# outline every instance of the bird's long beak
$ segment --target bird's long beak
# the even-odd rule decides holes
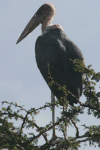
[[[16,43],[17,44],[21,41],[29,34],[40,24],[40,22],[37,16],[36,17],[36,13],[29,22],[20,36]]]

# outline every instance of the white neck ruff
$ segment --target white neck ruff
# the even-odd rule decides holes
[[[63,30],[64,31],[62,27],[60,27],[62,26],[57,24],[55,25],[51,25],[46,27],[42,34],[43,35],[45,35],[48,31],[52,29],[59,28]]]

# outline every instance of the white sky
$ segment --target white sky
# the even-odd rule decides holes
[[[0,45],[0,100],[3,101],[8,100],[6,101],[12,102],[10,101],[18,102],[19,105],[25,105],[26,110],[32,107],[37,108],[41,106],[46,102],[51,102],[50,98],[51,94],[49,89],[47,85],[41,75],[37,67],[35,59],[35,42],[37,38],[41,33],[41,26],[37,27],[31,34],[31,35],[26,38],[20,43],[16,46],[16,42],[19,35],[23,30],[31,18],[40,6],[46,2],[50,2],[51,1],[37,0],[39,1],[26,0],[16,1],[12,0],[6,1],[8,0],[2,0],[0,3]],[[86,65],[92,65],[96,72],[100,71],[100,40],[100,0],[86,0],[82,1],[78,0],[64,0],[60,1],[56,0],[52,0],[52,1],[57,10],[57,15],[54,19],[53,24],[60,24],[63,28],[68,37],[76,43],[76,44],[81,50],[84,56]],[[44,126],[51,121],[51,113],[49,109],[45,109],[47,110],[41,112],[37,117],[37,122],[40,126]],[[98,125],[100,120],[96,120],[94,117],[85,115],[81,115],[81,122],[78,124],[80,128],[80,132],[83,133],[83,128],[81,128],[81,124],[92,125]],[[75,132],[74,128],[68,128],[68,136],[74,136]],[[56,118],[59,114],[59,109],[56,109]],[[42,137],[39,143],[43,145]],[[85,101],[84,96],[80,100]],[[83,146],[78,150],[83,150],[84,146]],[[86,147],[85,150],[90,149],[90,147]],[[58,132],[57,135],[62,136]],[[91,147],[91,150],[95,148]],[[97,90],[99,89],[97,86]],[[51,133],[50,136],[51,138]]]

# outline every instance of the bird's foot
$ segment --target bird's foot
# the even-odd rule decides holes
[[[50,141],[54,143],[56,143],[60,141],[63,141],[63,138],[55,136],[53,136]]]

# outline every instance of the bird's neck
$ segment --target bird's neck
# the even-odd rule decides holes
[[[42,34],[46,28],[47,27],[52,25],[52,19],[48,17],[49,18],[46,18],[42,24]]]
[[[48,32],[53,29],[59,28],[60,29],[63,31],[64,31],[62,27],[60,27],[62,26],[57,24],[53,25],[49,24],[51,25],[46,26],[46,28],[42,31],[42,35],[44,35]]]

